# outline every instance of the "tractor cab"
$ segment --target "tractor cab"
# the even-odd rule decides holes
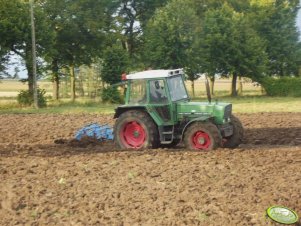
[[[116,108],[114,118],[117,118],[114,131],[117,144],[123,148],[139,148],[154,147],[166,144],[176,144],[184,140],[188,147],[194,149],[213,149],[221,145],[223,136],[225,138],[233,136],[234,132],[233,125],[231,124],[232,110],[232,105],[225,103],[211,103],[211,101],[203,103],[199,102],[191,102],[184,82],[184,73],[181,68],[176,70],[150,70],[127,75],[126,78],[127,89],[126,93],[125,104]],[[194,140],[190,137],[185,140],[185,137],[189,130],[200,132],[188,136],[194,136]],[[142,117],[140,121],[134,117],[138,118]],[[154,135],[149,134],[150,132]]]
[[[175,110],[175,102],[180,101],[188,101],[189,99],[183,78],[184,72],[180,69],[178,70],[154,70],[136,73],[135,74],[127,75],[127,81],[128,87],[126,95],[125,105],[123,107],[127,108],[130,107],[134,108],[137,107],[139,108],[142,107],[146,108],[151,113],[153,118],[158,125],[173,125],[176,119]]]

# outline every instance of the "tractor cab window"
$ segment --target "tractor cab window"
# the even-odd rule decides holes
[[[187,93],[183,79],[181,75],[176,76],[172,77],[171,77],[167,79],[167,81],[170,93],[171,99],[172,101],[176,101],[184,99],[187,99],[188,97]]]
[[[129,104],[142,104],[146,103],[147,98],[146,97],[146,80],[132,80],[131,82],[130,91]]]
[[[166,93],[165,85],[164,80],[152,80],[149,82],[150,92],[150,103],[156,103],[163,104],[168,102],[167,96]]]

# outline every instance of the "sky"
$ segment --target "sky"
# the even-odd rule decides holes
[[[300,33],[300,41],[301,39],[301,9],[300,9],[298,14],[296,23]],[[26,71],[23,66],[19,65],[18,66],[20,70],[19,75],[22,78],[28,77],[26,75]],[[9,74],[14,74],[14,67],[16,66],[13,66],[8,70]],[[16,57],[15,58],[13,61],[13,62],[17,62],[21,60]],[[301,4],[301,0],[300,1],[300,6]]]

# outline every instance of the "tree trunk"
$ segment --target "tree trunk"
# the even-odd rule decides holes
[[[52,63],[52,72],[53,88],[53,99],[55,100],[59,100],[59,79],[58,64],[57,60],[53,60]]]
[[[33,67],[32,58],[31,45],[28,45],[25,51],[26,51],[25,54],[25,65],[27,70],[28,76],[28,80],[27,78],[28,84],[28,88],[29,92],[33,94],[34,87],[33,80]]]
[[[53,99],[55,100],[59,100],[59,78],[58,74],[53,74]]]
[[[33,73],[32,66],[27,66],[27,62],[26,65],[26,66],[28,74],[28,80],[27,78],[28,82],[28,89],[30,93],[33,93],[34,88],[32,87],[34,86],[33,81]]]
[[[85,92],[84,91],[84,87],[83,80],[84,80],[83,76],[79,76],[78,79],[78,92],[80,97],[84,97]]]
[[[210,84],[210,92],[213,97],[214,95],[214,88],[215,80],[215,76],[209,76]]]
[[[71,64],[69,70],[70,68],[70,87],[71,97],[71,101],[74,102],[75,100],[75,79],[74,66],[75,65]]]
[[[261,89],[261,93],[262,95],[266,95],[266,92],[263,86],[261,85],[260,84]]]
[[[193,79],[191,82],[192,95],[194,99],[195,96],[195,84]]]
[[[238,96],[237,95],[236,84],[238,75],[237,77],[237,73],[234,72],[232,76],[231,92],[231,96],[234,97]]]
[[[242,76],[239,76],[239,84],[238,91],[238,95],[242,95],[243,93],[243,87],[242,80]]]

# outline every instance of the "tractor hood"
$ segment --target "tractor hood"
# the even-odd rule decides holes
[[[215,102],[217,103],[199,102],[177,102],[176,105],[178,120],[180,120],[184,118],[185,117],[191,119],[201,117],[214,117],[215,122],[218,124],[222,124],[226,122],[230,117],[232,113],[232,104],[226,103],[221,103]]]

